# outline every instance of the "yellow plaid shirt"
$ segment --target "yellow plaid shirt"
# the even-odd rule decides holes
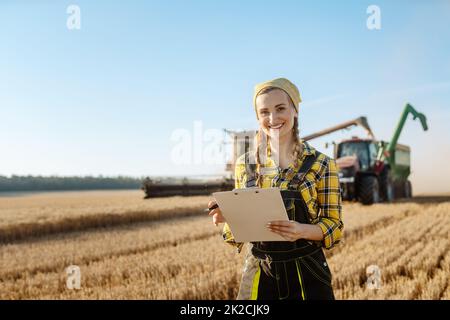
[[[327,249],[331,248],[341,240],[344,225],[341,218],[341,210],[342,212],[340,187],[337,168],[334,160],[323,154],[321,154],[316,160],[300,185],[299,190],[308,208],[311,223],[316,224],[321,228],[324,235],[321,245]],[[303,145],[303,153],[295,162],[290,164],[289,167],[281,171],[281,178],[279,184],[280,190],[287,190],[288,184],[297,173],[307,155],[315,155],[316,150],[306,142],[302,141]],[[237,159],[235,169],[235,188],[245,188],[246,180],[245,159],[243,155]],[[265,170],[262,179],[262,188],[269,188],[273,186],[274,180],[278,174],[278,170]],[[235,242],[229,226],[225,223],[223,230],[223,237],[225,242],[237,247],[239,252],[241,251],[243,244]],[[268,157],[267,163],[262,167],[267,168],[278,168],[272,158]]]

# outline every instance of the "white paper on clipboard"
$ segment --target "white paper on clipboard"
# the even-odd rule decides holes
[[[270,221],[280,220],[285,221],[289,221],[288,217],[279,188],[248,188],[246,189],[234,189],[233,191],[217,192],[212,194],[220,208],[222,213],[231,229],[233,235],[236,242],[282,241],[287,241],[283,237],[267,229],[266,224]]]

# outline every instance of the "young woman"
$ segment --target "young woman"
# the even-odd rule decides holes
[[[243,155],[237,160],[235,170],[235,188],[259,187],[264,188],[279,187],[290,221],[273,221],[268,223],[267,228],[285,238],[287,241],[273,242],[254,242],[250,243],[237,299],[334,299],[331,283],[332,276],[324,255],[322,248],[330,249],[340,241],[343,228],[341,217],[341,199],[340,188],[335,161],[317,151],[299,138],[298,121],[298,112],[301,99],[297,87],[286,78],[278,78],[255,86],[253,101],[259,125],[254,150]],[[228,225],[224,224],[223,235],[225,242],[237,247],[239,253],[244,243],[236,243]],[[219,207],[209,213],[213,218],[214,224],[226,222]],[[208,203],[208,208],[217,203],[213,200]]]

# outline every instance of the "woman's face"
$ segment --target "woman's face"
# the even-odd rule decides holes
[[[260,127],[269,137],[279,137],[279,139],[287,135],[292,135],[292,130],[294,123],[294,118],[298,116],[287,93],[280,89],[276,89],[257,96],[256,101],[256,109],[258,114]]]

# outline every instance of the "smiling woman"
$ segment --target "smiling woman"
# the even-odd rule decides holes
[[[266,225],[269,230],[282,236],[287,241],[271,242],[250,242],[239,292],[238,299],[335,299],[331,284],[331,273],[324,255],[322,248],[330,249],[340,241],[343,228],[341,216],[341,194],[336,166],[334,161],[316,150],[299,138],[298,123],[298,112],[301,99],[297,87],[287,79],[279,78],[256,85],[254,95],[254,105],[259,126],[254,150],[243,155],[237,160],[235,170],[235,188],[249,188],[253,187],[268,188],[279,187],[290,221],[271,221]],[[223,234],[225,242],[237,247],[239,253],[244,245],[235,241],[229,226],[225,224]],[[214,223],[226,222],[219,207],[210,211]],[[214,200],[209,202],[208,208],[216,204]]]

